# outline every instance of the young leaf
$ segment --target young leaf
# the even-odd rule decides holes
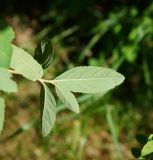
[[[54,97],[48,87],[43,83],[42,83],[43,85],[41,89],[40,95],[41,101],[40,99],[41,107],[41,118],[42,124],[41,129],[42,127],[42,133],[43,137],[47,136],[50,132],[53,127],[54,123],[55,123],[56,115],[56,102]]]
[[[74,95],[68,90],[64,88],[60,85],[56,85],[56,93],[61,101],[63,102],[66,107],[67,108],[74,112],[79,113],[79,105]]]
[[[148,155],[152,153],[153,153],[153,141],[148,141],[144,146],[141,151],[141,156],[143,157]]]
[[[51,41],[48,39],[44,39],[46,40],[43,40],[40,42],[35,50],[34,59],[40,64],[41,64],[43,69],[46,69],[51,63],[53,59],[53,47]]]
[[[37,63],[38,62],[34,60],[32,56],[25,51],[13,45],[12,44],[13,48],[12,58],[11,60],[10,67],[12,68],[25,77],[31,80],[35,81],[41,78],[43,74],[43,70],[41,66]]]
[[[86,66],[82,67],[77,67],[65,72],[57,77],[55,78],[54,83],[58,85],[62,86],[68,90],[75,92],[90,93],[103,92],[107,91],[113,88],[123,82],[124,78],[124,76],[117,72],[111,69],[99,67],[87,66],[89,67]]]
[[[17,87],[16,83],[12,80],[11,79],[11,75],[8,71],[7,69],[1,68],[0,69],[0,90],[7,92],[16,92],[17,91]]]
[[[4,99],[0,98],[0,134],[3,129],[4,118],[5,106]]]
[[[12,50],[11,41],[14,39],[15,35],[13,29],[4,23],[0,21],[0,67],[7,68],[8,68],[10,63],[12,54]]]
[[[149,141],[153,140],[153,134],[150,134],[148,138],[148,142]]]

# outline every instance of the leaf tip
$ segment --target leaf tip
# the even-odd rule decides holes
[[[121,74],[122,83],[123,81],[124,83],[125,77],[125,76]]]
[[[79,106],[74,112],[78,114],[80,113],[80,111]]]
[[[44,138],[48,136],[48,134],[42,133],[42,137]]]

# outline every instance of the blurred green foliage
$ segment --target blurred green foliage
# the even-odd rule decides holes
[[[60,160],[69,159],[79,159],[88,160],[93,159],[98,160],[113,159],[132,159],[128,151],[133,146],[135,134],[141,132],[148,134],[152,133],[153,127],[152,125],[153,85],[152,81],[153,77],[153,23],[153,4],[152,0],[141,0],[137,1],[127,0],[88,0],[74,1],[70,0],[42,1],[36,0],[22,3],[18,0],[6,0],[1,3],[0,7],[1,17],[6,18],[16,16],[20,17],[21,25],[25,23],[32,26],[34,31],[34,37],[32,37],[36,43],[46,37],[51,39],[55,50],[55,61],[52,67],[46,73],[46,77],[51,75],[56,75],[74,66],[87,65],[111,67],[122,73],[126,78],[124,84],[111,93],[104,96],[92,95],[78,95],[78,99],[81,105],[81,112],[79,117],[69,113],[66,117],[65,113],[61,112],[61,117],[57,121],[57,125],[53,131],[51,141],[50,138],[38,142],[42,147],[40,159],[42,159],[44,153],[52,147],[51,151],[46,156],[53,155],[54,159]],[[101,139],[101,132],[105,133],[105,131],[111,135],[113,141],[105,140],[108,135]],[[114,157],[110,148],[109,143],[114,145],[116,156]],[[91,145],[91,149],[96,150],[97,156],[90,151],[89,145]],[[64,110],[63,106],[60,105],[59,112]],[[128,148],[123,151],[123,144]],[[58,126],[58,123],[62,123],[63,127]],[[33,27],[33,21],[37,24]],[[22,127],[19,131],[25,131]],[[59,139],[59,143],[57,145],[57,139]],[[97,143],[100,139],[101,143]]]

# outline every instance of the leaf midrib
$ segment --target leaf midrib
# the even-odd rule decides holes
[[[123,79],[124,81],[124,78],[120,77],[121,78],[116,77],[110,78],[112,77],[108,78],[104,78],[106,77],[102,78],[90,78],[86,79],[88,78],[82,79],[77,78],[75,79],[55,79],[53,80],[57,82],[58,80],[58,82],[61,81],[86,81],[93,80],[97,80],[108,79],[106,80],[112,79],[110,80],[115,79]]]

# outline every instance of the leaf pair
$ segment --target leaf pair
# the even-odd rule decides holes
[[[56,117],[56,102],[54,97],[50,90],[47,86],[47,85],[42,82],[42,85],[40,95],[41,113],[41,125],[42,133],[43,137],[47,136],[50,132],[54,125]],[[57,88],[56,86],[56,92],[58,96],[65,105],[68,108],[73,111],[77,113],[79,113],[79,106],[77,101],[74,95],[69,91],[58,86]]]
[[[123,82],[124,78],[122,75],[113,70],[105,68],[99,67],[87,66],[89,67],[86,66],[82,67],[76,67],[70,70],[65,72],[59,76],[54,79],[54,83],[56,87],[56,92],[58,96],[68,109],[77,113],[79,113],[79,106],[75,97],[71,92],[89,93],[106,92],[106,91],[111,89]]]
[[[124,76],[120,74],[113,70],[107,68],[88,66],[89,67],[85,66],[86,67],[77,67],[65,72],[54,79],[55,80],[49,81],[55,85],[56,93],[60,100],[64,103],[65,107],[77,113],[79,113],[79,106],[77,101],[75,97],[72,92],[91,93],[101,92],[105,92],[113,88],[123,82],[124,78]],[[53,123],[50,122],[51,118],[49,119],[48,117],[48,125],[49,123],[51,124],[50,129],[48,128],[46,129],[47,118],[46,118],[44,124],[42,121],[42,126],[43,134],[44,136],[48,135],[49,132],[53,126]],[[50,104],[46,102],[49,101],[46,98],[46,101],[44,104],[43,108],[47,108],[52,108],[53,104],[53,103],[49,105]],[[46,91],[45,95],[47,96],[49,91],[46,88],[46,86],[44,86],[44,90]],[[42,113],[44,114],[49,116],[49,114],[47,113]],[[52,98],[54,96],[50,94],[49,94]],[[50,99],[50,96],[48,96],[48,99]],[[43,112],[47,111],[44,109]]]

